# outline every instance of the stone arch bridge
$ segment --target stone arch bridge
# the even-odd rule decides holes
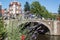
[[[47,20],[37,19],[27,19],[21,20],[15,19],[12,19],[8,20],[4,20],[5,24],[7,23],[7,28],[11,27],[9,26],[15,26],[13,27],[18,26],[24,23],[29,22],[35,22],[45,25],[50,31],[50,35],[60,35],[60,21],[56,21],[55,19],[55,21],[51,20]]]

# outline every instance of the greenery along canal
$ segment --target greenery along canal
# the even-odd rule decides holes
[[[0,19],[0,40],[2,40],[6,37],[7,33],[6,35],[6,29],[4,28],[4,24],[1,16]]]

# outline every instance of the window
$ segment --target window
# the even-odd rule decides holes
[[[19,11],[16,11],[16,13],[19,13]]]

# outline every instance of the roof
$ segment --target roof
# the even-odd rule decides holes
[[[22,5],[18,2],[11,2],[9,6],[11,6],[15,4],[16,5],[20,6]]]

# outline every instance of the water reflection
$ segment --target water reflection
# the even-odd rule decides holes
[[[37,39],[35,40],[60,40],[60,36],[56,36],[44,35],[38,35]]]

